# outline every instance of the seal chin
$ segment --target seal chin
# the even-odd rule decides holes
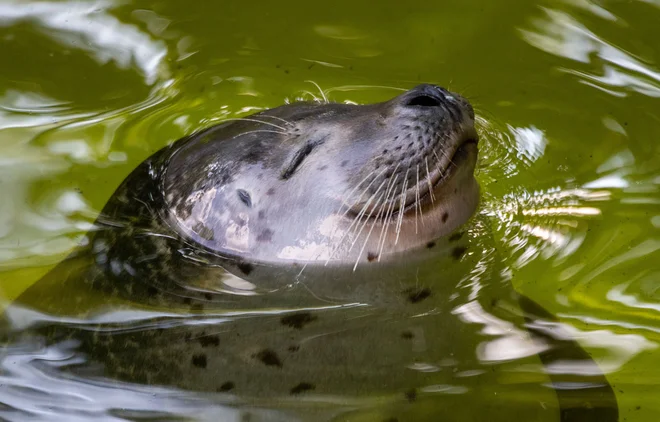
[[[441,178],[433,185],[433,194],[441,190],[441,185],[447,183],[460,173],[472,175],[476,166],[478,151],[478,138],[474,137],[470,137],[460,143],[451,157],[450,162]],[[431,196],[429,193],[427,196]]]

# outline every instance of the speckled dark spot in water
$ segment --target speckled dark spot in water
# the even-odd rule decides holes
[[[191,305],[192,303],[192,299],[188,297],[184,297],[186,298],[183,298],[182,303],[183,301],[183,304],[187,305]]]
[[[414,337],[414,333],[411,331],[406,330],[401,333],[401,337],[404,339],[413,339]]]
[[[232,390],[235,388],[235,384],[233,382],[229,381],[224,383],[216,390],[219,392],[227,392]]]
[[[305,382],[301,382],[290,390],[290,394],[294,395],[298,394],[315,389],[315,387],[313,384]]]
[[[198,368],[202,368],[202,369],[207,367],[207,358],[205,354],[195,354],[194,356],[193,354],[191,361],[192,365]]]
[[[459,246],[452,250],[452,256],[455,260],[459,260],[464,254],[467,250],[467,247]]]
[[[264,229],[257,237],[257,241],[263,242],[267,242],[272,240],[273,232],[272,230],[268,229]]]
[[[384,422],[399,422],[397,418],[393,417],[389,418],[386,419],[382,421]]]
[[[298,329],[302,329],[305,325],[317,319],[317,317],[308,312],[301,312],[285,316],[281,318],[281,323],[290,327]]]
[[[454,242],[459,240],[463,237],[464,233],[465,232],[458,232],[453,234],[449,237],[449,241],[451,242]]]
[[[216,335],[206,335],[205,336],[201,336],[198,340],[200,345],[203,347],[218,346],[220,343],[219,337]]]
[[[446,212],[443,213],[441,218],[443,223],[444,223],[448,220],[449,214]]]
[[[431,249],[436,246],[436,243],[432,241],[430,242],[428,242],[426,246],[429,249]]]
[[[269,349],[265,349],[252,356],[259,360],[267,366],[276,366],[282,369],[283,365],[277,354],[273,350]]]
[[[258,213],[258,218],[260,219],[264,219],[265,217],[265,212],[264,210],[260,210]]]
[[[378,258],[378,254],[377,254],[373,252],[369,252],[367,256],[368,261],[371,262],[372,262]]]
[[[253,265],[248,263],[242,262],[243,263],[238,263],[237,266],[242,273],[243,271],[243,274],[248,275],[253,271],[254,267]]]
[[[343,160],[345,161],[342,161],[340,165],[341,167],[345,167],[348,163],[348,160]]]
[[[204,293],[204,298],[209,301],[211,301],[213,299],[213,295],[210,293]]]
[[[158,289],[152,286],[149,286],[147,289],[147,294],[150,296],[154,296],[158,294]]]
[[[410,402],[412,402],[416,401],[417,397],[417,391],[414,389],[410,389],[404,393],[405,398]]]
[[[291,345],[293,346],[289,346],[287,350],[292,353],[299,351],[300,347],[299,345]]]
[[[273,188],[269,188],[266,193],[266,194],[270,196],[275,194],[275,189]]]
[[[427,298],[431,295],[431,290],[428,288],[411,288],[404,290],[403,294],[407,295],[408,300],[412,303],[417,303],[422,301]]]

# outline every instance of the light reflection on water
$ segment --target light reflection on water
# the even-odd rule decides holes
[[[463,355],[406,362],[408,371],[421,374],[444,374],[432,383],[420,383],[416,394],[444,403],[444,396],[468,397],[461,403],[484,402],[476,386],[491,364],[511,364],[505,372],[514,393],[506,398],[513,403],[542,401],[541,395],[521,396],[525,383],[510,373],[539,375],[539,366],[524,360],[548,348],[527,338],[521,327],[481,309],[472,301],[488,294],[487,283],[512,282],[562,319],[561,331],[589,350],[619,391],[660,378],[657,370],[650,370],[639,380],[639,362],[656,362],[660,328],[657,266],[652,265],[659,254],[660,150],[629,145],[639,133],[628,125],[626,115],[604,114],[587,123],[602,126],[606,146],[579,167],[560,155],[572,143],[534,119],[514,124],[501,122],[494,110],[483,110],[479,122],[482,144],[479,175],[484,195],[481,216],[488,219],[494,238],[479,245],[497,249],[503,268],[477,259],[450,296],[452,314],[466,325],[484,325],[482,334],[489,337],[469,351],[478,361],[466,363]],[[23,269],[56,263],[76,245],[115,186],[137,163],[161,146],[201,126],[283,103],[285,98],[319,98],[303,77],[281,97],[269,93],[262,80],[241,68],[232,73],[233,54],[218,53],[213,71],[195,67],[177,73],[177,65],[194,62],[204,41],[177,28],[175,17],[136,6],[127,17],[116,12],[123,2],[63,2],[7,2],[0,4],[0,29],[11,29],[26,23],[64,51],[91,59],[100,70],[109,63],[117,73],[137,76],[134,92],[101,88],[97,107],[85,107],[42,82],[0,85],[0,143],[0,189],[0,269],[13,276]],[[62,373],[58,368],[87,361],[70,342],[47,347],[27,342],[4,350],[0,383],[1,417],[10,420],[90,420],[163,419],[168,415],[183,415],[200,420],[244,420],[236,405],[243,404],[257,420],[323,419],[356,409],[402,408],[399,397],[375,394],[357,398],[326,396],[306,399],[315,406],[304,407],[305,400],[254,401],[231,394],[205,394]],[[609,39],[604,28],[634,26],[633,22],[590,0],[577,2],[547,1],[517,26],[518,48],[525,44],[556,58],[554,70],[611,100],[660,96],[660,74],[652,59],[625,43]],[[315,65],[327,71],[347,71],[346,56],[367,60],[387,55],[387,45],[365,28],[320,23],[312,26],[313,35],[333,43],[327,58],[316,51],[301,58],[307,66]],[[15,307],[8,316],[14,329],[45,321],[97,328],[95,324],[136,329],[136,321],[147,321],[139,330],[170,327],[182,321],[194,325],[195,319],[184,314],[126,308],[122,311],[96,314],[76,320]],[[386,98],[401,88],[363,77],[346,85],[339,76],[337,86],[323,88],[336,101],[355,102]],[[429,352],[428,321],[447,318],[437,307],[386,322],[395,326],[407,318],[426,322],[411,330],[413,351]],[[377,307],[365,303],[341,309],[341,316],[373,326],[384,323]],[[553,362],[545,368],[552,374],[593,375],[595,367],[576,360]],[[258,56],[261,50],[255,40],[234,46],[236,57]],[[203,319],[205,324],[221,325],[249,315],[242,312]],[[334,330],[327,326],[314,334],[320,337],[343,331],[344,320],[336,318]],[[199,79],[210,79],[208,91],[185,92]],[[107,186],[99,187],[103,169],[118,169]],[[225,293],[235,295],[245,286],[229,279]],[[558,324],[539,322],[535,330],[557,333]],[[535,108],[522,102],[507,107]]]
[[[559,70],[576,76],[583,83],[616,96],[625,96],[630,91],[653,97],[660,97],[660,73],[643,61],[599,36],[567,11],[542,6],[540,16],[531,19],[531,29],[521,29],[520,34],[532,45],[546,52],[582,63],[589,64],[597,68],[598,73],[567,67]],[[600,18],[620,22],[614,15],[607,13],[596,13]],[[591,2],[585,1],[581,4],[589,4],[592,11],[606,11]]]

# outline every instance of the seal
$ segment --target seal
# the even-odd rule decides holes
[[[520,346],[521,358],[541,356],[546,367],[566,356],[592,362],[574,340],[548,335],[537,323],[557,324],[548,313],[507,286],[483,283],[473,295],[455,280],[468,280],[474,288],[486,268],[498,260],[484,250],[465,253],[477,244],[479,230],[471,226],[479,201],[479,187],[474,175],[479,143],[473,108],[465,98],[440,87],[424,83],[386,102],[367,105],[294,103],[204,129],[158,151],[137,167],[115,191],[80,248],[17,301],[56,313],[63,309],[83,316],[91,311],[89,292],[98,292],[102,303],[127,302],[151,309],[181,310],[191,318],[171,317],[162,327],[131,320],[131,327],[116,332],[97,322],[37,324],[29,333],[54,346],[74,337],[88,358],[103,365],[103,375],[127,381],[171,386],[198,391],[236,392],[250,397],[296,396],[314,391],[323,394],[385,394],[397,389],[409,403],[418,400],[418,386],[448,382],[434,365],[410,372],[410,362],[437,362],[450,356],[462,356],[465,373],[482,371],[482,362],[511,360],[512,352],[501,358],[500,347],[485,347],[492,332],[518,345],[524,324],[537,324],[530,332],[538,341]],[[596,399],[583,398],[578,407],[558,389],[561,420],[617,420],[616,403],[606,378],[596,374]],[[230,309],[250,310],[244,317],[227,320]],[[198,320],[210,311],[224,316],[221,321]],[[535,421],[541,409],[535,402],[526,415]],[[274,303],[291,311],[273,316]],[[511,314],[512,301],[519,301],[521,312]],[[502,408],[502,420],[510,420],[511,413]],[[341,302],[340,307],[328,306],[330,299]],[[480,385],[496,386],[495,378]],[[539,381],[539,395],[547,390]],[[550,349],[556,359],[546,357]]]
[[[388,272],[399,267],[402,260],[459,256],[464,247],[454,232],[472,216],[479,203],[479,187],[474,176],[478,142],[473,109],[467,100],[442,88],[425,83],[383,103],[369,105],[294,103],[210,127],[176,142],[152,155],[134,170],[115,191],[96,221],[97,230],[88,235],[88,247],[77,251],[77,255],[93,255],[94,267],[84,278],[96,287],[117,295],[150,302],[160,300],[163,292],[193,299],[205,299],[205,294],[188,288],[223,278],[225,270],[254,284],[257,291],[279,289],[302,275],[313,282],[318,293],[326,286],[339,295],[337,279],[355,278],[359,266],[370,266],[365,276],[371,279],[376,271]],[[355,299],[355,282],[341,296]]]

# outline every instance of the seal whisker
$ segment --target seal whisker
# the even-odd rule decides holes
[[[137,201],[144,205],[147,210],[151,211],[152,209],[152,207],[144,201],[137,197],[138,196],[133,195],[133,200]]]
[[[444,170],[441,168],[440,163],[441,161],[439,157],[435,151],[433,150],[431,150],[436,159],[434,163],[432,160],[432,164],[433,164],[440,175],[441,178],[444,173]]]
[[[327,104],[329,103],[328,99],[326,96],[326,95],[319,85],[315,82],[311,80],[307,80],[304,82],[310,83],[316,86],[325,102]]]
[[[278,116],[271,115],[265,114],[260,114],[257,116],[262,117],[267,117],[280,120],[281,121],[293,127],[295,126],[295,123],[285,119]]]
[[[343,86],[333,87],[326,90],[326,94],[335,91],[348,91],[364,89],[390,89],[400,91],[405,91],[408,89],[403,88],[387,86],[371,85],[345,85]]]
[[[298,284],[304,287],[310,295],[319,301],[334,305],[341,304],[341,302],[329,300],[324,298],[320,297],[311,290],[307,285],[307,284],[300,280],[298,280]],[[301,271],[298,276],[299,277],[302,273],[302,269]]]
[[[384,183],[383,181],[376,192],[372,195],[371,195],[367,201],[362,207],[360,211],[347,230],[345,234],[340,241],[337,246],[338,248],[346,238],[346,235],[356,231],[362,222],[362,218],[365,214],[371,203]],[[350,251],[354,245],[365,224],[368,222],[368,216],[362,224],[362,228],[356,234],[356,239],[353,241],[349,250]]]
[[[361,212],[362,216],[360,219],[361,220],[370,204],[378,194],[382,188],[386,181],[384,180],[379,186],[378,188],[365,204],[363,207]],[[359,231],[356,234],[356,236],[351,245],[349,251],[353,248],[362,231],[369,220],[375,209],[375,207],[371,207],[371,210],[368,215],[365,219],[361,226]],[[383,195],[378,197],[377,203]],[[357,225],[356,228],[357,230]]]
[[[265,130],[258,130],[248,131],[241,134],[241,136],[243,136],[254,133],[274,133],[283,135],[287,133],[285,133],[281,132],[272,130],[268,130],[264,129]]]
[[[341,217],[345,217],[352,208],[359,203],[366,192],[377,179],[388,170],[385,168],[380,171],[366,187],[362,192],[359,198],[352,204],[348,206],[348,208]],[[350,198],[360,185],[365,182],[368,178],[374,174],[376,170],[371,171],[366,177],[355,186],[347,196]],[[342,205],[340,207],[337,211],[338,214],[341,210],[345,205],[349,205],[344,201],[342,201]]]
[[[399,195],[396,193],[396,189],[392,189],[392,196],[389,200],[390,204],[388,208],[387,215],[382,228],[381,231],[382,240],[379,239],[379,247],[378,258],[380,262],[380,260],[386,240],[388,232],[387,229],[390,223],[391,218],[393,214],[394,209],[394,205],[396,201],[395,198]],[[398,174],[397,177],[398,180]]]
[[[386,195],[386,202],[382,205],[386,206],[387,202],[391,199],[389,199],[389,194],[395,186],[399,176],[397,173],[397,171],[401,163],[399,161],[395,167],[392,172],[391,174],[396,176],[390,180],[388,183],[388,186],[386,190],[387,194]]]
[[[455,165],[455,164],[449,156],[442,150],[439,152],[448,160],[451,165]],[[437,156],[439,161],[440,160],[438,156],[436,153],[436,158]],[[435,154],[435,149],[433,151]]]
[[[326,261],[324,265],[327,265],[339,248],[343,243],[345,238],[349,235],[354,225],[357,223],[359,224],[359,217],[364,211],[367,204],[364,205],[360,213],[351,223],[335,246],[332,251],[330,255]],[[339,218],[342,219],[349,213],[353,206],[357,204],[361,199],[369,188],[378,178],[387,169],[383,169],[380,173],[376,175],[370,183],[365,187],[357,201],[355,201],[353,205],[350,205],[346,211]],[[375,173],[375,170],[371,172],[366,177],[355,186],[349,195],[352,195],[355,190],[371,176]],[[345,204],[345,203],[336,211],[339,213]],[[335,227],[335,232],[337,229]]]
[[[353,271],[355,271],[356,270],[359,263],[361,257],[364,252],[364,251],[375,226],[375,224],[371,224],[371,226],[366,238],[363,243],[363,245],[356,259],[355,266],[354,264]],[[377,213],[376,220],[377,220],[383,208],[381,206],[378,215]],[[380,200],[386,194],[381,194],[379,198],[377,204]],[[365,225],[371,215],[371,212],[370,214],[365,221]],[[373,214],[373,209],[372,212]]]
[[[362,207],[360,211],[344,234],[340,240],[337,244],[335,250],[333,250],[333,254],[327,259],[330,260],[335,251],[342,245],[347,238],[347,236],[353,232],[357,231],[358,227],[359,227],[363,217],[370,204],[373,200],[376,194],[373,194]],[[351,244],[349,251],[351,250],[355,243],[365,224],[369,221],[367,217],[362,225],[362,227],[356,234],[356,238]]]
[[[395,177],[390,179],[387,185],[384,201],[380,206],[381,210],[377,216],[374,224],[376,224],[380,218],[381,212],[388,209],[388,203],[390,203],[389,209],[391,209],[393,205],[393,202],[391,202],[390,193],[392,193],[396,185],[399,175],[396,174],[399,167],[401,163],[397,163],[392,173]],[[377,245],[379,245],[383,234],[383,230],[385,229],[385,225],[383,224],[379,238]],[[385,222],[387,211],[382,214],[383,216],[383,223]],[[379,258],[380,258],[380,253],[378,254]]]
[[[436,158],[437,162],[436,161],[436,166],[440,172],[441,173],[441,177],[445,175],[446,170],[441,170],[441,164],[442,160],[441,159],[437,154],[435,150],[433,150],[433,153]],[[451,165],[451,161],[450,159],[450,163]]]
[[[315,94],[310,91],[306,90],[303,90],[302,93],[307,95],[311,96],[314,102],[322,103],[320,102],[322,102]],[[307,101],[303,94],[303,96],[296,99],[299,101]]]
[[[381,216],[382,215],[384,219],[385,213],[387,209],[387,202],[389,197],[390,191],[390,183],[388,183],[388,187],[387,187],[384,195],[383,202],[378,204],[378,207],[379,211],[375,218],[375,223],[376,223],[380,220]]]
[[[235,121],[244,121],[260,123],[262,124],[271,126],[277,128],[281,130],[283,134],[287,133],[287,129],[274,123],[260,120],[253,117],[254,118],[228,118],[222,119],[221,124],[222,122]]]
[[[428,184],[430,197],[432,204],[436,201],[434,196],[430,173],[428,164],[428,160],[426,156],[425,158],[425,163],[427,175],[427,182]]]
[[[419,187],[420,183],[419,182],[419,164],[417,165],[416,176],[417,181],[416,188],[416,196],[415,205],[416,209],[419,209],[419,213],[421,222],[423,227],[425,225],[424,221],[423,212],[421,206]],[[417,218],[416,220],[416,231],[417,229]],[[417,215],[417,210],[416,213]]]
[[[407,181],[408,175],[410,169],[407,167],[406,173],[404,177],[404,182],[402,190],[399,210],[399,214],[397,223],[396,234],[395,244],[398,244],[399,234],[400,236],[400,230],[403,219],[404,210],[407,185]]]
[[[422,226],[425,226],[425,224],[423,212],[422,208],[421,197],[419,197],[418,200],[418,204],[420,212],[420,220],[422,224]],[[419,164],[417,169],[418,175],[418,186],[419,184]]]
[[[419,166],[417,166],[416,178],[415,189],[415,197],[414,201],[413,206],[415,210],[415,234],[418,234],[418,211],[419,211],[417,206],[419,202]]]

